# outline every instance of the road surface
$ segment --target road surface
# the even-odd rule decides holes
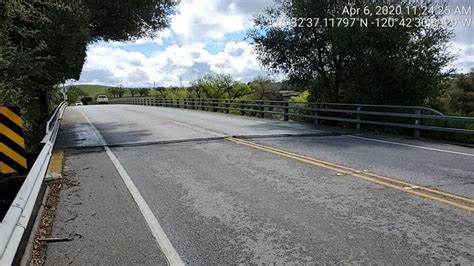
[[[474,263],[474,212],[461,206],[474,197],[474,152],[472,148],[395,137],[343,134],[318,129],[310,125],[182,109],[125,105],[68,107],[64,116],[58,146],[65,150],[66,158],[64,172],[72,184],[63,191],[52,236],[68,234],[81,236],[68,243],[51,243],[48,248],[46,264],[129,263],[151,264],[173,262],[201,265],[247,263],[356,263],[391,264]],[[396,182],[403,182],[456,195],[465,203],[446,203],[441,199],[411,193],[419,187],[396,188]],[[380,176],[391,178],[380,183]]]

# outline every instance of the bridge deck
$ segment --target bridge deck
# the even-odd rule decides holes
[[[453,205],[443,203],[442,199],[429,199],[397,188],[366,178],[370,173],[470,198],[474,198],[474,152],[471,148],[392,137],[336,134],[301,124],[178,109],[124,105],[71,107],[66,111],[58,145],[66,151],[65,172],[75,185],[63,191],[52,236],[78,233],[82,237],[70,242],[49,244],[46,260],[57,263],[96,263],[105,259],[113,262],[150,264],[164,262],[164,256],[193,264],[219,264],[273,262],[363,263],[430,263],[451,262],[470,263],[474,262],[473,212],[454,205],[471,205],[463,199]],[[248,145],[230,140],[229,136],[239,136],[251,141]],[[130,185],[123,182],[128,177],[139,192],[129,193]],[[144,217],[155,221],[160,228],[149,227]],[[348,174],[340,166],[361,172]],[[308,156],[307,160],[290,154]],[[151,211],[151,219],[146,213],[146,207]],[[111,146],[104,150],[104,143]]]

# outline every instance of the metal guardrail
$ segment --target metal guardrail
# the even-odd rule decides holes
[[[26,229],[32,213],[44,178],[47,170],[59,128],[60,121],[67,104],[66,102],[62,102],[55,110],[47,124],[46,129],[46,134],[42,142],[44,146],[41,151],[27,176],[18,193],[0,224],[0,265],[11,265],[13,261],[23,235]]]
[[[419,106],[382,105],[364,104],[313,103],[303,103],[283,101],[271,101],[257,100],[251,101],[223,99],[185,98],[174,99],[150,97],[129,97],[127,98],[112,99],[110,103],[171,107],[208,111],[230,113],[237,113],[241,115],[251,115],[261,117],[269,117],[286,121],[293,120],[312,120],[317,123],[321,120],[351,123],[355,124],[358,130],[364,125],[371,125],[410,129],[414,130],[415,137],[420,137],[420,131],[426,130],[436,132],[456,133],[468,135],[474,135],[474,128],[448,125],[455,123],[467,125],[474,124],[474,117],[448,116],[430,108]],[[438,124],[449,124],[443,127]]]

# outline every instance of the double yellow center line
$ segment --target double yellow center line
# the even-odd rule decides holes
[[[399,190],[411,194],[426,198],[472,212],[474,211],[474,200],[469,198],[449,193],[426,187],[402,181],[389,177],[379,175],[365,171],[355,169],[341,165],[305,156],[254,142],[232,137],[226,138],[226,139],[227,140],[239,144],[282,156],[313,165],[335,171],[340,174],[349,175],[369,181],[384,186]]]

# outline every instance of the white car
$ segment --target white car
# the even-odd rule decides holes
[[[75,104],[75,106],[82,106],[83,105],[82,101],[76,101]]]
[[[108,104],[108,97],[105,95],[98,95],[96,99],[96,103],[99,104]]]

